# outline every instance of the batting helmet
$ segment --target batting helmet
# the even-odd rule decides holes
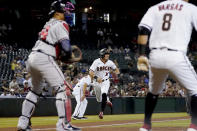
[[[51,5],[49,15],[50,16],[52,16],[55,12],[66,13],[68,11],[73,11],[75,9],[74,5],[70,2],[66,0],[62,1],[64,0],[58,0],[54,1]]]
[[[99,51],[100,58],[104,58],[105,56],[105,54],[110,54],[109,50],[106,48],[104,48]]]

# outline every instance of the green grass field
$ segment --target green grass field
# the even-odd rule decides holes
[[[87,116],[89,118],[86,120],[72,120],[73,125],[74,124],[79,123],[88,123],[105,122],[122,121],[131,120],[135,120],[143,122],[143,119],[144,115],[142,114],[124,114],[120,115],[105,115],[103,120],[98,119],[98,116],[93,115]],[[181,119],[166,121],[154,121],[153,124],[154,127],[187,127],[190,121],[189,118],[187,119]],[[53,117],[32,117],[32,122],[33,126],[48,125],[55,125],[57,121],[57,117],[55,116],[51,116]],[[0,128],[15,127],[16,127],[18,119],[19,118],[14,117],[11,117],[7,118],[0,118]],[[163,118],[176,118],[189,116],[185,113],[155,113],[153,116],[153,121],[154,119]],[[139,122],[135,122],[137,123],[118,125],[119,124],[115,125],[112,126],[123,127],[139,127],[143,124]]]

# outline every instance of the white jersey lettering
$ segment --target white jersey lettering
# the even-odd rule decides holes
[[[108,79],[109,77],[109,73],[111,69],[114,70],[117,68],[115,64],[110,60],[109,60],[105,63],[103,63],[100,59],[99,57],[98,59],[96,59],[93,63],[90,68],[90,70],[94,71],[95,75],[103,79]]]
[[[169,0],[162,2],[151,7],[146,13],[142,19],[139,25],[139,26],[143,26],[147,28],[151,31],[151,35],[149,41],[149,47],[150,49],[155,48],[162,48],[166,47],[167,48],[181,51],[186,53],[187,51],[187,47],[189,43],[193,26],[197,31],[197,10],[196,6],[181,0]]]

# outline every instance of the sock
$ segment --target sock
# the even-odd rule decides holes
[[[106,93],[103,93],[102,96],[101,111],[104,112],[106,105],[107,97]]]
[[[192,97],[191,95],[191,123],[195,125],[196,127],[197,125],[197,95],[193,95]]]
[[[153,95],[153,94],[149,92],[146,97],[145,102],[145,116],[144,123],[150,125],[151,127],[151,120],[152,114],[154,110],[158,99],[158,95]]]

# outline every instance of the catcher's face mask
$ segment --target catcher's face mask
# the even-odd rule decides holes
[[[71,2],[67,2],[65,5],[64,10],[65,10],[64,14],[65,18],[65,21],[71,26],[73,26],[74,22],[73,23],[74,15],[72,12],[73,12],[75,8],[73,4]]]
[[[66,22],[71,26],[73,25],[73,18],[74,16],[72,12],[73,12],[75,8],[73,4],[72,3],[67,1],[68,2],[64,2],[61,0],[57,0],[59,1],[55,1],[51,4],[50,13],[49,11],[49,16],[54,16],[52,15],[56,12],[64,13],[64,17]]]

